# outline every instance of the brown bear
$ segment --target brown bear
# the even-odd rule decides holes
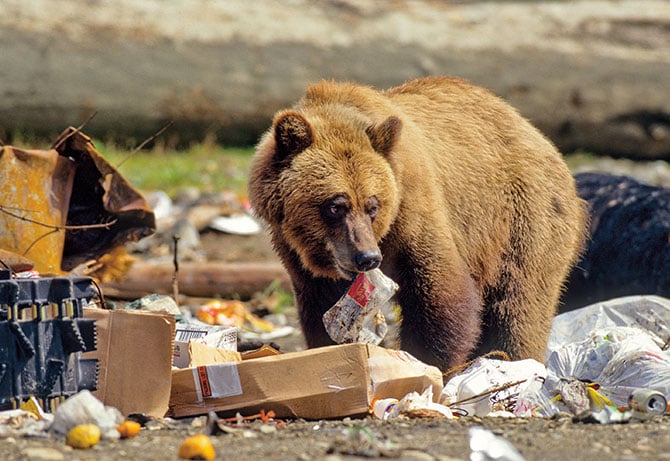
[[[362,85],[324,81],[313,85],[293,108],[277,113],[271,129],[260,139],[250,171],[249,197],[256,214],[268,223],[274,246],[291,278],[302,327],[308,347],[333,344],[322,322],[322,315],[343,295],[355,274],[378,267],[400,286],[395,299],[401,308],[400,347],[421,360],[445,370],[487,351],[502,350],[513,359],[532,358],[543,361],[548,334],[564,281],[581,248],[585,233],[586,207],[576,194],[573,178],[556,148],[514,109],[488,91],[456,78],[428,76],[382,92]]]

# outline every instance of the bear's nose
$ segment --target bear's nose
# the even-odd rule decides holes
[[[377,268],[380,264],[382,259],[380,252],[377,250],[370,250],[357,253],[354,258],[354,262],[358,271],[364,272]]]

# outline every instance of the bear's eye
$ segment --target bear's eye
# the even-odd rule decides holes
[[[379,210],[379,204],[377,199],[374,196],[369,199],[368,200],[366,204],[366,211],[371,220],[374,221],[375,217],[376,217]]]
[[[337,197],[323,204],[321,208],[321,213],[324,219],[329,222],[336,222],[344,218],[346,214],[348,209],[347,202],[346,198],[342,197]]]

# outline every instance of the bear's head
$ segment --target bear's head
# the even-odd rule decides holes
[[[250,176],[250,201],[257,215],[269,223],[276,244],[286,245],[298,255],[304,268],[319,277],[351,279],[356,273],[374,269],[380,265],[382,257],[378,244],[389,230],[398,212],[399,202],[398,186],[392,170],[390,161],[401,130],[401,121],[394,115],[375,125],[358,114],[324,111],[317,113],[303,113],[296,111],[283,111],[274,118],[273,126],[259,143]]]

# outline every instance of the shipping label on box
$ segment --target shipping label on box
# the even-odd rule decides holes
[[[190,342],[196,342],[217,349],[228,351],[237,351],[237,341],[238,327],[204,325],[191,323],[189,324],[177,324],[175,333],[173,365],[179,368],[188,368],[191,361],[191,357],[189,345]]]

